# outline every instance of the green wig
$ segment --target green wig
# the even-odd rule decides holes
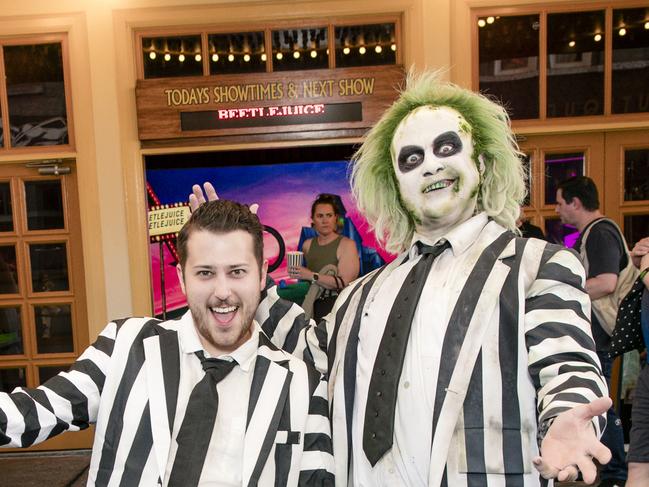
[[[474,147],[473,160],[479,165],[478,157],[482,156],[484,168],[477,204],[477,211],[485,211],[487,215],[503,226],[517,233],[516,224],[522,202],[526,193],[524,173],[517,144],[510,127],[509,118],[504,108],[484,96],[440,80],[437,72],[428,72],[418,76],[411,72],[407,77],[405,90],[368,133],[364,142],[351,161],[351,179],[352,191],[358,206],[372,227],[378,239],[388,251],[397,252],[405,250],[411,243],[416,223],[413,216],[407,209],[401,198],[397,179],[393,168],[392,139],[400,123],[412,112],[420,106],[449,107],[460,113],[469,125]]]

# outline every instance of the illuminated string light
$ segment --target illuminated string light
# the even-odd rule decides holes
[[[266,53],[262,53],[261,56],[261,58],[262,62],[266,62],[267,58],[267,57]]]
[[[375,52],[378,54],[380,54],[382,51],[382,47],[379,45],[378,44],[375,48]]]
[[[486,26],[486,21],[483,19],[479,19],[478,21],[478,25],[481,29],[482,28]]]
[[[218,62],[219,58],[218,54],[217,53],[213,53],[211,58],[213,62]]]
[[[394,52],[396,52],[397,48],[397,46],[394,42],[392,45],[391,43],[391,50]]]
[[[572,40],[568,43],[569,47],[575,47],[576,44],[574,40]]]
[[[229,62],[233,62],[235,58],[234,54],[230,53],[228,56],[228,60]]]
[[[620,28],[618,32],[619,34],[619,36],[625,36],[627,32],[626,28],[622,27],[623,28]]]
[[[316,50],[312,50],[310,53],[311,58],[316,58],[317,56],[317,52]]]
[[[293,52],[293,55],[294,59],[299,59],[300,57],[300,52],[296,50],[296,51]]]
[[[493,24],[495,20],[496,19],[492,16],[488,16],[486,20],[487,24]]]
[[[171,56],[170,53],[165,53],[164,58],[164,60],[168,62],[169,61],[171,60]]]
[[[602,35],[598,33],[594,37],[594,41],[596,42],[600,42],[602,38]]]
[[[364,55],[366,53],[366,49],[365,46],[361,46],[359,49],[359,54]]]
[[[149,54],[149,58],[152,60],[155,60],[157,56],[155,51],[151,51]]]
[[[181,63],[185,61],[185,56],[184,54],[180,54],[178,57],[179,62],[181,62]]]
[[[350,52],[350,48],[348,47],[344,47],[343,50],[343,54],[348,55]]]
[[[279,51],[276,55],[276,59],[278,60],[282,60],[283,58],[283,54],[280,52]]]
[[[249,54],[247,53],[245,54],[244,54],[243,58],[244,62],[249,62],[251,58]]]
[[[194,56],[196,62],[201,62],[202,58],[201,54],[196,54],[195,57]]]

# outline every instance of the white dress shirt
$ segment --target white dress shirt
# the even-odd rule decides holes
[[[216,385],[219,398],[218,410],[215,425],[209,445],[199,485],[207,487],[239,487],[242,483],[243,451],[250,390],[257,354],[260,326],[253,322],[251,338],[230,354],[218,356],[219,359],[236,360],[238,365],[221,381]],[[181,426],[189,398],[194,387],[203,377],[205,373],[195,352],[202,349],[207,357],[211,356],[203,349],[191,317],[191,313],[187,313],[183,318],[184,323],[179,332],[180,356],[180,383],[169,458],[164,478],[168,480],[172,469],[177,447],[176,439]]]
[[[395,268],[376,291],[369,295],[362,315],[359,336],[356,387],[352,423],[352,484],[359,487],[402,486],[427,487],[430,461],[433,409],[441,349],[450,314],[471,270],[463,256],[488,222],[486,214],[481,213],[454,228],[441,238],[449,241],[452,248],[446,250],[434,261],[415,312],[406,351],[397,397],[393,446],[372,468],[366,457],[362,444],[365,411],[371,376],[390,310],[407,275],[420,259],[415,242],[420,241],[429,245],[435,244],[415,234],[409,252],[398,257],[407,261]]]

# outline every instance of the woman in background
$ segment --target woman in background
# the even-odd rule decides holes
[[[306,260],[306,266],[288,268],[290,277],[308,281],[312,283],[303,304],[306,312],[317,321],[328,313],[332,308],[339,291],[358,277],[360,264],[358,252],[354,241],[338,233],[338,223],[339,217],[335,197],[328,194],[320,194],[313,203],[311,210],[312,225],[318,236],[304,242],[302,249]]]

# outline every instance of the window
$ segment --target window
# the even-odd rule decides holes
[[[0,47],[2,51],[2,63],[0,75],[4,73],[4,78],[6,85],[6,100],[0,98],[0,106],[7,104],[8,120],[0,119],[0,146],[6,150],[17,148],[45,146],[66,146],[70,144],[69,122],[68,118],[69,102],[66,93],[66,65],[64,39],[40,43],[20,43],[0,40]]]

